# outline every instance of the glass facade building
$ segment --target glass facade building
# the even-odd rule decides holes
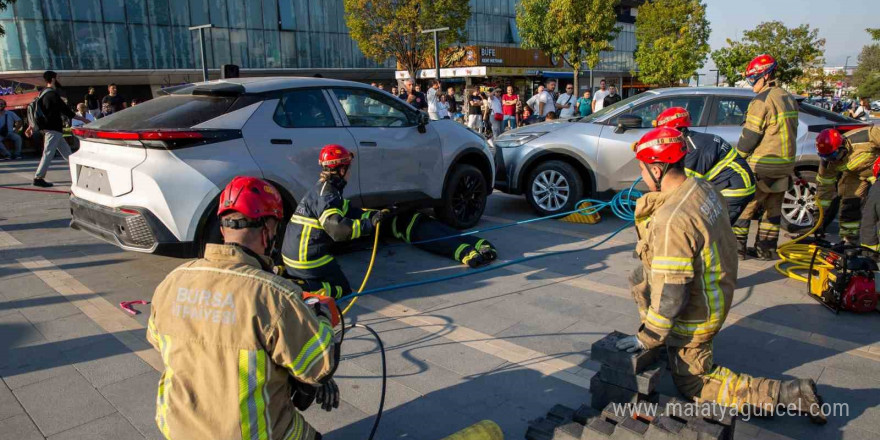
[[[394,60],[378,63],[365,57],[349,34],[344,21],[343,0],[19,0],[0,14],[0,22],[7,34],[0,38],[0,72],[57,70],[62,71],[128,71],[195,70],[201,68],[198,34],[187,27],[210,23],[216,27],[206,31],[207,65],[215,69],[224,64],[237,64],[243,69],[395,69]],[[516,0],[470,0],[471,16],[467,24],[468,44],[499,46],[519,46],[520,39],[515,20]],[[615,51],[604,54],[598,70],[627,71],[633,69],[634,24],[621,23],[624,29],[615,42]]]

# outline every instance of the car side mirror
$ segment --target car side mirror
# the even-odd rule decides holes
[[[421,134],[426,132],[426,126],[429,122],[430,120],[429,115],[423,112],[419,112],[418,115],[418,130]]]
[[[630,114],[625,114],[618,117],[618,124],[615,130],[615,133],[620,134],[624,133],[627,129],[638,129],[642,128],[642,118],[638,116]]]

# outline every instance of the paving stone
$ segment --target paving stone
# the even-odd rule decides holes
[[[159,439],[163,438],[156,425],[155,418],[157,388],[161,373],[150,371],[138,376],[103,387],[99,391],[113,406],[120,413],[144,436],[151,439]]]
[[[7,356],[7,352],[12,352],[18,348],[47,342],[37,329],[19,311],[14,312],[0,317],[0,355],[0,367],[4,364],[3,357]]]
[[[680,433],[684,428],[685,424],[683,422],[668,416],[657,416],[652,421],[646,433],[646,439],[653,440],[671,440],[680,438]]]
[[[14,390],[15,395],[32,418],[43,434],[50,436],[80,425],[87,422],[101,418],[115,412],[113,406],[79,374],[75,373],[56,377]]]
[[[601,381],[600,376],[594,375],[590,382],[591,405],[594,409],[601,410],[607,407],[611,403],[633,403],[637,401],[638,397],[638,392],[629,390],[610,384]]]
[[[649,394],[653,392],[656,386],[666,369],[665,363],[660,362],[650,366],[640,373],[634,374],[629,368],[625,369],[615,368],[604,363],[598,374],[600,375],[602,381],[644,394]]]
[[[143,440],[144,436],[139,433],[125,418],[118,413],[114,413],[110,415],[84,424],[52,436],[48,437],[48,440]]]
[[[81,313],[78,308],[71,303],[63,296],[54,291],[52,292],[39,294],[23,300],[18,301],[20,312],[31,322],[35,324],[47,321],[54,321],[62,318]]]
[[[14,265],[23,272],[14,276],[3,277],[0,287],[0,292],[8,302],[18,301],[33,297],[41,294],[54,293],[53,289],[47,285],[39,278],[28,271],[15,261]]]
[[[43,436],[34,424],[32,420],[26,414],[21,414],[0,421],[0,438],[12,440],[44,440]]]
[[[617,349],[615,345],[617,341],[629,336],[623,333],[615,331],[593,344],[590,355],[591,359],[609,366],[621,369],[630,369],[635,373],[641,372],[659,358],[660,353],[660,349],[644,350],[634,353],[629,353]]]
[[[646,431],[648,430],[649,423],[648,422],[633,418],[626,418],[616,426],[614,435],[615,439],[624,440],[640,440],[644,439]]]
[[[546,418],[551,421],[558,424],[564,423],[572,420],[575,413],[575,410],[566,406],[557,404],[553,406],[547,414]]]
[[[580,440],[583,435],[585,427],[582,425],[572,421],[569,421],[557,426],[554,431],[553,440]]]
[[[554,432],[557,425],[551,421],[544,418],[540,418],[530,423],[525,435],[526,440],[549,440],[553,439]]]
[[[151,366],[147,364],[114,337],[110,335],[101,335],[97,342],[72,350],[66,351],[65,355],[76,369],[97,388],[121,381],[154,370]]]
[[[574,421],[582,425],[586,425],[591,418],[599,416],[599,411],[595,410],[590,406],[585,404],[581,405],[572,417]]]
[[[611,438],[615,431],[615,425],[607,421],[604,418],[598,417],[590,420],[590,421],[585,428],[582,439],[585,440],[602,440]]]
[[[51,321],[36,323],[35,326],[46,339],[51,342],[57,342],[62,351],[78,349],[91,344],[104,340],[105,332],[89,318],[82,313]]]

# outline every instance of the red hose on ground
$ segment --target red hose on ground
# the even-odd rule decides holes
[[[49,193],[66,194],[70,194],[70,191],[52,190],[45,189],[27,188],[20,188],[16,187],[0,186],[0,189],[16,190],[21,191],[40,192]]]

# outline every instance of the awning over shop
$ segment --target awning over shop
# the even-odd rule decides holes
[[[573,79],[573,72],[569,72],[547,71],[538,71],[538,75],[546,78],[561,79]]]
[[[20,94],[15,94],[0,96],[0,98],[7,102],[7,109],[12,110],[20,110],[25,109],[39,94],[38,90],[31,92]]]

